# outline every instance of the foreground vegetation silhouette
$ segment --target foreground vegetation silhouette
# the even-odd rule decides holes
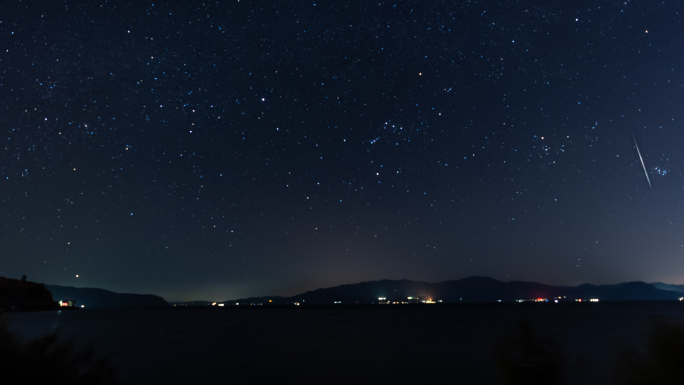
[[[617,384],[632,385],[643,385],[652,384],[665,385],[684,384],[684,371],[682,370],[684,362],[684,325],[665,321],[657,321],[650,325],[646,347],[644,353],[639,353],[625,347],[619,347],[616,352],[617,363],[614,368],[614,375]]]
[[[23,342],[8,330],[6,320],[0,312],[0,383],[11,384],[92,385],[107,385],[116,383],[115,372],[109,361],[109,357],[97,357],[92,344],[78,350],[72,341],[62,342],[57,340],[59,336],[55,333],[27,342]]]
[[[649,325],[646,346],[638,351],[623,345],[614,346],[613,385],[665,385],[684,384],[684,373],[681,368],[684,361],[684,325],[671,322],[657,321]],[[558,344],[548,337],[539,337],[528,321],[520,321],[515,332],[505,335],[494,348],[494,357],[499,376],[499,383],[506,385],[525,384],[529,385],[540,384],[552,385],[565,383],[563,368],[567,367],[564,363],[564,355]]]
[[[520,321],[514,334],[505,335],[495,347],[494,356],[499,374],[500,384],[515,385],[521,384],[532,385],[539,384],[552,385],[562,383],[562,370],[563,356],[557,343],[549,338],[538,336],[527,321]]]

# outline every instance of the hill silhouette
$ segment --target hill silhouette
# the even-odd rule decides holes
[[[658,289],[663,290],[678,292],[684,294],[684,285],[679,285],[667,284],[660,282],[654,282],[656,283],[651,283],[651,285]]]
[[[298,303],[315,305],[339,303],[346,304],[364,304],[377,303],[379,298],[384,298],[388,301],[408,301],[409,297],[425,300],[440,300],[445,303],[513,302],[517,300],[542,299],[552,300],[558,297],[563,301],[596,298],[602,301],[644,301],[677,300],[682,294],[673,291],[661,290],[648,283],[640,282],[629,282],[612,285],[597,285],[585,284],[573,287],[569,286],[553,286],[532,282],[522,282],[518,281],[504,282],[486,277],[470,277],[465,279],[434,283],[406,280],[385,280],[364,282],[314,290],[290,297],[269,296],[237,299],[224,302],[230,304],[239,303],[243,304],[256,303],[283,304]]]
[[[93,307],[100,308],[123,307],[151,307],[170,306],[162,297],[149,294],[137,294],[117,293],[102,289],[94,288],[79,288],[66,286],[50,285],[45,285],[46,288],[51,291],[55,300],[75,300],[77,306],[83,305],[88,308]]]
[[[51,293],[43,284],[27,281],[25,276],[20,280],[0,277],[0,311],[5,310],[50,310],[59,309],[58,304],[54,301]]]

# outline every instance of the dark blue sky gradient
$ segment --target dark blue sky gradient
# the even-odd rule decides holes
[[[433,282],[482,275],[504,280],[531,280],[554,285],[605,284],[637,280],[684,284],[683,178],[684,67],[682,7],[678,2],[543,1],[515,2],[301,2],[297,1],[161,2],[13,2],[0,6],[0,175],[0,275],[54,284],[163,295],[167,300],[228,299],[258,295],[291,295],[315,288],[378,279],[409,279]],[[648,183],[631,134],[639,144],[652,189]]]

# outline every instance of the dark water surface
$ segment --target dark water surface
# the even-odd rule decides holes
[[[10,329],[25,338],[33,338],[58,330],[62,338],[76,340],[80,345],[94,340],[100,352],[109,352],[123,384],[251,383],[266,379],[275,381],[294,378],[300,383],[420,383],[450,380],[459,383],[497,383],[497,373],[494,352],[505,336],[513,334],[520,320],[528,320],[537,335],[555,340],[562,355],[562,376],[567,384],[607,384],[612,382],[614,367],[619,367],[615,352],[620,347],[643,350],[648,334],[649,323],[664,319],[684,326],[684,304],[680,302],[645,302],[639,303],[483,304],[343,307],[239,308],[233,307],[217,308],[86,309],[75,311],[27,313],[14,313],[9,316]]]

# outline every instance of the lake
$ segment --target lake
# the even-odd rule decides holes
[[[184,307],[125,309],[85,309],[73,311],[8,314],[10,329],[26,339],[38,337],[59,329],[61,338],[75,340],[80,346],[94,340],[100,353],[111,353],[111,362],[117,369],[121,383],[137,384],[242,383],[264,380],[275,381],[294,378],[298,383],[405,383],[451,381],[465,383],[498,384],[496,352],[509,352],[508,357],[533,366],[544,360],[559,362],[563,384],[610,384],[616,373],[626,369],[618,354],[631,351],[644,352],[649,333],[649,324],[663,320],[684,326],[684,302],[633,302],[629,303],[518,303],[434,305],[385,305],[350,307]],[[521,320],[526,320],[537,337],[522,337],[517,331]],[[525,342],[540,347],[532,358],[524,358]]]

